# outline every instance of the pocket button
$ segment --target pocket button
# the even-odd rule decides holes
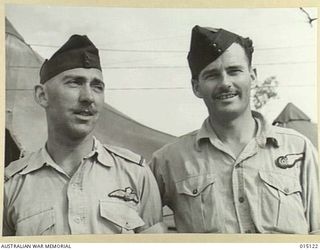
[[[194,195],[198,193],[198,190],[197,189],[193,189],[192,193],[194,194]]]
[[[244,201],[244,197],[240,197],[239,200],[240,203],[243,203]]]

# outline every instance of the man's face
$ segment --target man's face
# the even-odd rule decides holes
[[[244,50],[239,44],[234,43],[219,57],[214,61],[208,65],[201,71],[197,80],[193,80],[193,90],[196,96],[203,99],[208,109],[210,117],[211,116],[218,119],[233,119],[240,116],[245,112],[250,110],[250,94],[251,84],[256,78],[254,73],[248,63],[248,60]]]
[[[41,105],[46,109],[49,131],[53,133],[62,133],[71,138],[82,138],[91,133],[94,128],[104,103],[104,85],[101,71],[93,68],[88,69],[80,68],[76,68],[62,72],[45,83],[43,90],[45,99],[43,100]]]

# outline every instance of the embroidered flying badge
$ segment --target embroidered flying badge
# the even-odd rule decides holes
[[[109,197],[115,197],[121,199],[123,199],[125,201],[132,201],[136,203],[138,203],[138,197],[135,191],[130,187],[126,187],[124,190],[120,189],[115,190],[108,194]]]
[[[278,157],[275,161],[276,166],[283,169],[292,168],[295,164],[296,162],[301,161],[304,159],[304,153],[299,153],[297,154],[286,154],[288,155]]]

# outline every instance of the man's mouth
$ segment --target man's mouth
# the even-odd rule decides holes
[[[239,95],[235,92],[227,92],[229,93],[225,93],[219,94],[214,96],[214,99],[223,100],[232,98],[236,96],[237,96]]]
[[[94,110],[90,109],[80,109],[82,110],[77,110],[74,112],[76,115],[89,116],[93,116],[96,112]]]

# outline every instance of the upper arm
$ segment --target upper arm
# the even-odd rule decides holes
[[[2,235],[5,236],[14,236],[15,234],[15,230],[13,225],[12,220],[10,216],[8,200],[8,187],[9,183],[5,183],[4,186],[4,192],[3,203],[4,201],[3,208],[3,218]]]
[[[310,141],[307,140],[305,146],[305,154],[303,166],[301,179],[303,191],[303,199],[305,207],[306,214],[306,218],[309,223],[309,233],[320,233],[320,201],[319,178],[318,152],[317,151]]]
[[[139,228],[137,232],[141,232],[144,231],[150,233],[163,233],[165,230],[162,225],[162,206],[158,186],[156,181],[151,171],[148,166],[143,166],[143,174],[141,184],[140,207],[140,217],[144,220],[145,224],[143,227]]]
[[[159,157],[154,154],[152,157],[151,161],[149,163],[150,168],[156,180],[160,194],[162,201],[164,204],[165,187],[164,179],[162,171],[162,167],[163,162]],[[162,205],[167,205],[165,204]]]

